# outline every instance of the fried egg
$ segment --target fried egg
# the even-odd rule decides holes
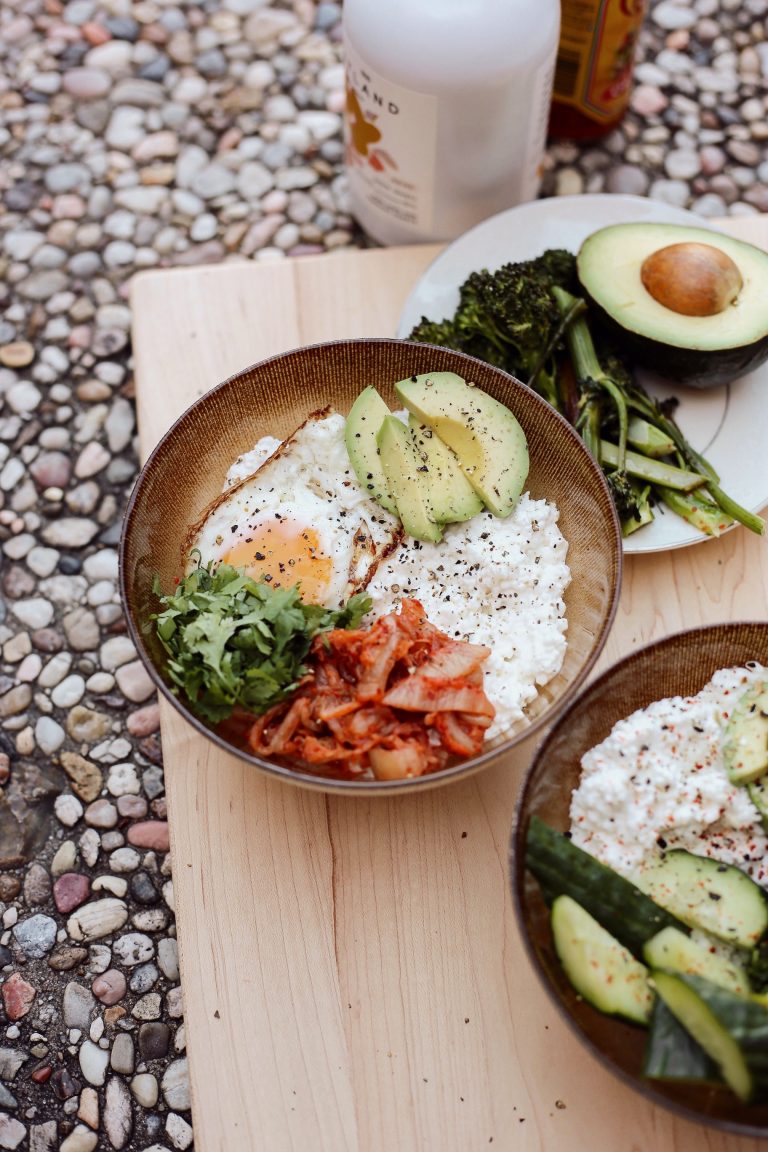
[[[198,551],[202,564],[230,564],[244,570],[256,580],[265,580],[274,587],[291,587],[298,584],[303,600],[335,608],[343,604],[352,593],[364,587],[378,563],[401,538],[401,525],[360,487],[350,464],[344,440],[344,418],[328,408],[314,413],[252,472],[242,477],[242,467],[248,455],[236,462],[234,476],[230,475],[224,491],[206,508],[183,542],[188,571],[196,566]]]

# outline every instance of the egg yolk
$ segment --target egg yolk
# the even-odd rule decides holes
[[[317,532],[311,528],[303,527],[291,522],[277,519],[266,524],[258,524],[245,539],[239,541],[224,555],[223,560],[230,565],[245,569],[254,580],[266,579],[274,587],[290,587],[300,582],[302,600],[313,603],[323,603],[327,596],[332,574],[332,560],[322,550]]]

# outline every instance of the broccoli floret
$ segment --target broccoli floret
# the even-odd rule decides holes
[[[567,409],[558,394],[555,357],[562,344],[563,317],[552,290],[557,286],[574,293],[578,291],[575,255],[563,249],[549,249],[535,259],[505,264],[492,273],[487,269],[471,273],[460,287],[458,308],[452,318],[436,322],[423,317],[410,333],[409,340],[454,348],[467,353],[503,369],[534,387],[559,410]]]
[[[556,283],[573,286],[575,279],[575,256],[563,250],[550,250],[533,260],[505,264],[495,271],[484,270],[471,273],[460,287],[459,304],[453,319],[435,322],[423,318],[411,333],[408,339],[452,347],[501,368],[536,388],[554,406],[562,410],[556,382],[555,353],[561,345],[562,316],[551,289]]]
[[[408,337],[411,341],[452,348],[458,350],[463,350],[452,320],[434,321],[430,320],[426,317],[422,317],[421,321],[414,328]]]
[[[579,294],[580,289],[578,281],[576,255],[564,249],[548,249],[542,255],[527,263],[530,274],[537,276],[549,286],[556,285],[575,295]]]
[[[612,495],[618,513],[621,520],[629,519],[638,515],[639,511],[639,505],[636,492],[626,472],[616,470],[606,474],[606,479]]]

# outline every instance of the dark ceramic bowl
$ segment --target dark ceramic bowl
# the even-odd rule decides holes
[[[620,586],[622,554],[619,526],[603,475],[569,425],[533,391],[503,372],[457,352],[393,339],[359,339],[305,347],[256,364],[214,388],[189,407],[158,444],[140,474],[126,514],[120,553],[121,591],[132,638],[148,670],[167,699],[203,735],[270,775],[308,786],[345,793],[392,794],[455,780],[494,762],[529,733],[551,721],[579,687],[601,651],[615,613]],[[235,748],[197,718],[171,690],[165,672],[166,655],[155,635],[151,615],[159,606],[152,587],[155,575],[168,592],[183,569],[182,541],[203,508],[220,492],[229,464],[266,433],[285,438],[313,411],[328,403],[344,414],[367,383],[376,386],[390,406],[397,407],[393,382],[415,373],[452,369],[512,408],[528,437],[531,465],[527,487],[533,497],[546,497],[560,508],[560,528],[568,541],[572,582],[565,596],[568,625],[568,645],[562,669],[528,708],[529,725],[495,743],[489,742],[482,755],[420,779],[385,782],[328,780]]]
[[[537,881],[524,867],[525,843],[530,818],[535,815],[561,832],[568,830],[571,795],[579,780],[581,756],[607,737],[615,723],[658,699],[697,693],[719,668],[741,665],[753,659],[768,664],[768,622],[719,624],[675,634],[633,653],[597,678],[560,716],[536,752],[519,797],[510,849],[511,886],[518,923],[531,963],[567,1024],[603,1064],[651,1101],[709,1125],[747,1135],[768,1137],[768,1105],[745,1106],[726,1088],[667,1083],[642,1079],[641,1071],[646,1031],[598,1012],[577,996],[564,974],[553,947],[548,910],[541,897]]]

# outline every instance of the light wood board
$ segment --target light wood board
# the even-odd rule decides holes
[[[508,892],[506,856],[515,797],[534,746],[529,740],[504,765],[459,784],[399,800],[331,797],[266,780],[203,740],[163,703],[162,729],[196,1149],[205,1152],[467,1152],[491,1147],[502,1152],[646,1152],[755,1152],[759,1142],[720,1135],[650,1106],[603,1070],[558,1020],[521,950]],[[141,446],[144,457],[176,416],[199,394],[246,365],[292,347],[340,337],[393,335],[403,300],[438,248],[417,247],[331,254],[268,264],[248,262],[143,274],[133,283],[134,341]],[[628,557],[619,612],[598,668],[602,668],[639,644],[700,623],[768,617],[768,544],[740,528],[719,540],[664,554]],[[768,217],[723,221],[723,227],[768,247]]]

